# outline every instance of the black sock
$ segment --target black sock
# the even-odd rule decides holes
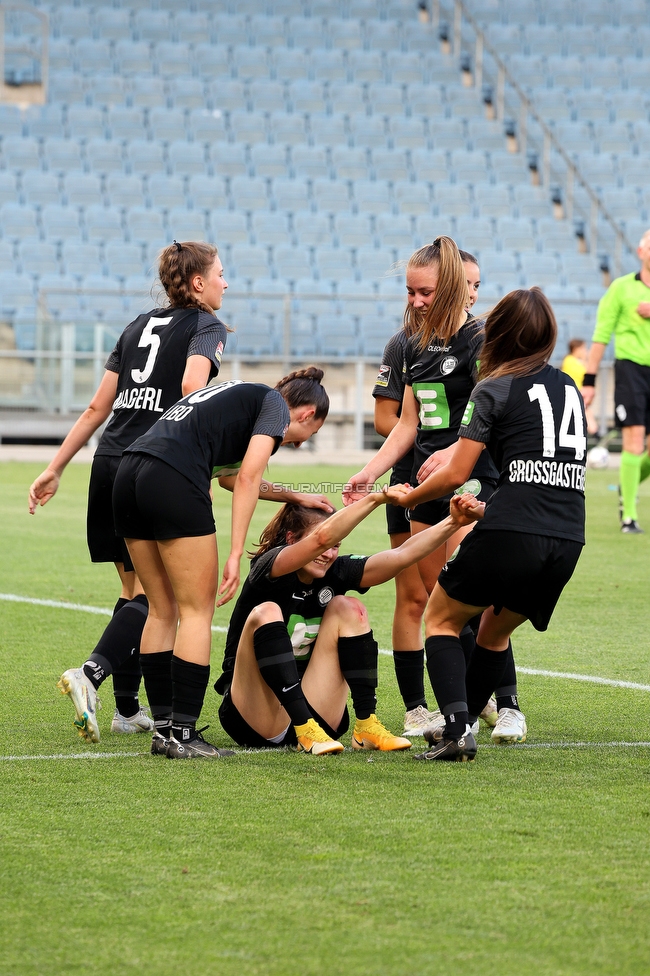
[[[458,740],[464,733],[468,717],[465,683],[466,667],[462,644],[459,638],[448,636],[434,636],[426,639],[425,644],[427,659],[427,669],[438,705],[446,720],[445,735]]]
[[[511,642],[509,642],[507,653],[507,661],[505,670],[501,680],[500,686],[496,688],[495,693],[497,710],[504,708],[513,708],[519,710],[519,706],[517,692],[517,680],[516,669]]]
[[[496,687],[501,685],[503,673],[507,663],[506,651],[493,651],[476,644],[466,677],[467,689],[467,698],[470,714],[477,717],[485,707],[492,693]]]
[[[476,642],[475,635],[471,627],[468,622],[462,630],[459,636],[459,638],[463,651],[465,657],[466,667],[468,667]]]
[[[196,737],[196,724],[202,708],[210,672],[210,665],[201,665],[186,661],[174,655],[171,662],[172,698],[172,733],[178,741],[190,741]]]
[[[147,697],[157,731],[168,735],[171,728],[172,708],[172,681],[171,670],[173,651],[169,650],[150,654],[144,654],[140,656],[141,665]]]
[[[400,693],[403,699],[406,710],[411,710],[420,706],[427,707],[424,685],[424,649],[409,651],[393,651],[394,664],[396,677]]]
[[[365,634],[338,638],[338,656],[342,674],[349,686],[356,717],[362,720],[366,719],[376,712],[376,689],[378,681],[377,671],[378,657],[378,647],[371,630]]]
[[[117,601],[114,607],[113,612],[113,616],[126,605],[131,601],[127,598],[120,597]]]
[[[255,655],[262,678],[272,690],[289,715],[293,725],[304,725],[312,716],[302,690],[293,649],[286,625],[281,621],[273,621],[259,627],[254,634],[253,642]]]
[[[113,685],[116,707],[120,714],[126,717],[134,716],[139,710],[139,702],[138,695],[142,674],[139,657],[139,648],[142,630],[146,619],[146,614],[141,622],[140,636],[128,659],[113,670]],[[125,607],[140,606],[148,614],[148,600],[142,593],[129,601],[121,598],[117,602],[114,614]],[[132,618],[131,638],[137,637],[138,619]],[[140,612],[139,617],[143,617]]]
[[[115,613],[83,668],[84,672],[97,689],[107,676],[117,670],[134,654],[139,652],[140,642],[148,611],[147,597],[139,596],[128,602]]]

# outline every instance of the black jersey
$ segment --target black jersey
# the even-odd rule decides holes
[[[404,366],[407,337],[403,327],[389,339],[383,351],[382,362],[372,392],[374,398],[385,398],[397,401],[401,404],[403,400],[405,380]],[[410,479],[414,461],[414,449],[412,448],[405,454],[395,466],[394,470],[399,471],[406,482]],[[401,413],[401,405],[398,411],[398,418]]]
[[[275,439],[274,453],[282,442],[290,421],[289,408],[280,393],[263,384],[238,381],[230,381],[193,392],[175,403],[153,426],[147,433],[137,439],[125,453],[144,453],[157,457],[178,470],[201,489],[208,493],[211,478],[216,474],[234,473],[241,464],[252,436],[258,434],[269,435]]]
[[[487,503],[484,517],[474,530],[509,530],[568,539],[584,543],[585,495],[586,423],[582,398],[571,377],[548,365],[535,374],[523,377],[504,376],[479,382],[472,392],[460,430],[460,436],[485,443],[500,472],[497,489]]]
[[[196,308],[180,309],[157,309],[139,316],[123,331],[105,366],[107,370],[118,373],[117,394],[112,407],[113,413],[98,445],[96,454],[120,456],[131,443],[150,428],[160,416],[182,396],[182,380],[188,357],[200,354],[211,361],[210,380],[218,374],[227,337],[225,325],[215,316]]]
[[[434,453],[456,442],[459,428],[465,408],[478,376],[479,356],[483,341],[483,327],[469,314],[467,321],[444,345],[435,338],[424,351],[418,349],[416,337],[407,340],[404,366],[406,384],[411,386],[419,407],[419,425],[415,443],[414,476],[424,462]],[[496,480],[497,472],[489,456],[484,451],[472,474],[479,479],[483,477]]]
[[[273,579],[270,575],[275,560],[285,546],[279,546],[252,560],[250,571],[234,608],[227,633],[222,673],[215,686],[219,693],[223,694],[231,682],[239,640],[248,616],[255,607],[264,602],[274,602],[280,607],[287,627],[300,673],[303,674],[309,660],[325,609],[333,597],[353,589],[364,594],[368,588],[360,585],[368,556],[338,556],[324,576],[308,584],[302,583],[296,571]]]

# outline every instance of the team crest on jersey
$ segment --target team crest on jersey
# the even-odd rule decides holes
[[[326,606],[330,602],[334,595],[333,590],[329,587],[323,587],[318,593],[318,601],[321,606]]]
[[[375,385],[383,387],[387,387],[391,374],[391,365],[382,364],[379,369],[379,371],[375,383]]]
[[[215,358],[217,362],[221,363],[224,349],[223,341],[219,341],[216,347],[215,352]]]
[[[458,364],[458,359],[453,356],[449,356],[442,360],[440,368],[442,374],[447,375],[451,373],[455,369]]]

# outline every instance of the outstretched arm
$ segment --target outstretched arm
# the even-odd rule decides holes
[[[107,370],[89,405],[75,423],[47,468],[38,476],[29,489],[29,513],[34,514],[38,505],[44,506],[57,492],[63,471],[69,462],[88,441],[109,416],[116,396],[118,373]]]
[[[419,561],[437,549],[459,529],[482,517],[485,505],[470,495],[452,497],[450,508],[450,515],[438,524],[412,536],[396,549],[386,550],[371,556],[367,559],[360,586],[364,587],[377,585],[393,578],[404,569]]]
[[[423,502],[440,497],[456,489],[467,481],[484,447],[483,443],[462,437],[454,444],[454,450],[446,464],[438,469],[408,495],[408,498],[400,497],[396,499],[394,503],[410,509]]]
[[[377,507],[386,503],[386,491],[366,493],[358,502],[339,511],[332,516],[320,522],[306,535],[298,541],[281,550],[276,559],[271,571],[272,578],[284,575],[299,570],[323,553],[340,543],[364,519]],[[403,486],[396,486],[394,490],[398,490]]]

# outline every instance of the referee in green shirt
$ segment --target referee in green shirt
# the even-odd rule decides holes
[[[596,324],[582,388],[585,405],[589,406],[594,399],[596,375],[606,347],[613,334],[615,341],[615,411],[616,423],[622,430],[622,449],[620,471],[620,489],[622,506],[621,532],[635,534],[644,531],[638,526],[636,502],[639,484],[650,475],[650,437],[646,435],[650,427],[650,229],[642,237],[637,252],[642,265],[640,271],[617,278],[611,284],[599,303]]]

